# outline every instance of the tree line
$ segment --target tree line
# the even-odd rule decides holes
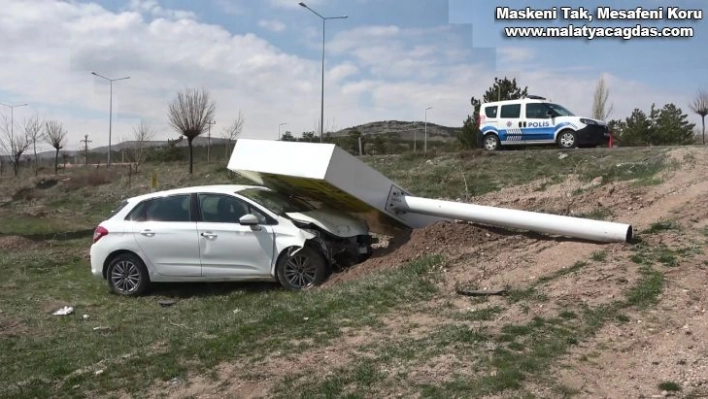
[[[167,117],[170,127],[180,136],[175,140],[168,140],[168,145],[155,151],[148,142],[154,138],[154,129],[148,124],[142,121],[132,129],[132,135],[126,138],[131,142],[127,152],[128,160],[137,173],[139,165],[143,163],[150,157],[157,159],[180,158],[175,144],[183,139],[187,139],[188,149],[189,173],[193,173],[193,140],[199,136],[203,135],[214,122],[216,104],[206,89],[188,88],[178,92],[172,101],[168,103]],[[61,122],[56,120],[44,120],[35,114],[20,125],[16,124],[13,119],[3,115],[0,121],[0,176],[3,175],[5,164],[9,162],[16,177],[18,175],[23,162],[23,157],[31,147],[34,154],[32,165],[35,175],[38,175],[39,165],[36,144],[45,142],[55,149],[54,172],[58,174],[60,152],[66,147],[68,132]],[[242,132],[245,120],[240,110],[237,116],[222,129],[221,137],[233,144]],[[84,156],[88,160],[88,150],[86,146]],[[63,153],[64,165],[68,156]]]
[[[5,156],[0,156],[0,177],[4,172],[5,163],[9,163],[15,176],[19,174],[23,159],[23,155],[32,147],[34,156],[31,163],[36,176],[38,172],[38,165],[37,144],[43,142],[48,144],[55,149],[55,174],[58,170],[59,160],[59,153],[65,146],[68,133],[61,122],[54,120],[44,120],[36,114],[24,120],[23,124],[16,124],[13,119],[9,120],[4,114],[0,122],[0,149]]]

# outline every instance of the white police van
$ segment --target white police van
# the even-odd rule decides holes
[[[561,105],[548,101],[543,97],[530,95],[520,99],[485,103],[481,105],[478,123],[482,137],[483,147],[488,150],[500,150],[503,146],[522,145],[539,145],[556,144],[560,147],[565,149],[577,147],[591,147],[601,145],[607,145],[611,134],[605,121],[584,117],[577,116]]]

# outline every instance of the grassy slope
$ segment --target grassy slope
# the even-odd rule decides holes
[[[447,260],[437,257],[423,257],[402,268],[373,275],[358,281],[305,293],[287,293],[269,285],[213,284],[168,285],[141,299],[121,299],[109,294],[105,283],[91,279],[86,254],[90,238],[45,243],[0,254],[0,268],[4,277],[0,283],[0,396],[25,397],[91,397],[120,392],[145,392],[155,380],[169,381],[195,372],[206,373],[224,361],[257,362],[276,352],[290,355],[328,347],[352,331],[378,331],[384,338],[361,345],[345,366],[331,368],[329,374],[285,369],[285,380],[271,394],[286,397],[297,391],[301,397],[359,397],[372,390],[395,391],[404,383],[409,394],[420,393],[427,397],[450,397],[456,394],[489,393],[521,388],[526,378],[540,378],[556,357],[606,323],[621,320],[621,311],[629,306],[650,305],[662,287],[661,275],[654,271],[652,254],[637,248],[645,276],[621,299],[600,308],[565,309],[555,317],[534,319],[530,322],[489,328],[476,325],[495,316],[494,308],[467,317],[450,316],[427,333],[415,337],[393,334],[382,320],[391,315],[402,315],[421,309],[446,315],[438,266]],[[433,156],[431,161],[415,156],[367,158],[369,163],[415,193],[425,196],[455,198],[465,195],[478,195],[543,177],[557,183],[573,172],[587,181],[604,174],[606,180],[636,178],[651,184],[653,174],[661,169],[661,149],[616,152],[582,151],[560,160],[557,151],[513,152],[496,155],[452,154]],[[219,166],[197,165],[195,176],[187,176],[183,165],[146,166],[144,172],[128,184],[125,175],[110,184],[36,190],[33,203],[15,202],[0,208],[2,234],[58,233],[92,228],[122,197],[149,190],[150,172],[157,171],[160,187],[236,181]],[[425,364],[431,357],[450,355],[460,364],[474,364],[475,372],[455,372],[436,381],[416,382],[406,378],[406,371]],[[508,301],[544,301],[529,287],[510,296]],[[51,316],[50,311],[67,304],[75,307],[76,314],[65,317]],[[29,183],[3,183],[2,197],[10,197],[20,187]],[[157,300],[168,296],[179,301],[171,307],[159,307]],[[46,210],[42,217],[28,216],[38,209]],[[632,162],[645,159],[653,160],[638,166]],[[604,261],[599,254],[588,262]],[[549,275],[542,281],[547,282],[559,276]]]

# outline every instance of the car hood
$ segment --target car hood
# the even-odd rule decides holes
[[[326,209],[318,209],[305,212],[293,212],[285,214],[289,217],[297,221],[305,223],[311,223],[334,235],[345,238],[361,235],[365,235],[369,233],[367,224],[363,221],[354,217],[344,213]]]

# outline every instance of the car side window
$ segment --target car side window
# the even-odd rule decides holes
[[[491,106],[486,108],[485,109],[485,113],[486,117],[491,118],[496,118],[497,116],[498,107],[496,106]]]
[[[145,210],[145,220],[151,221],[174,222],[187,222],[191,221],[190,202],[190,194],[184,194],[182,195],[176,195],[155,199],[148,204]]]
[[[500,117],[503,118],[520,118],[521,104],[506,104],[508,105],[503,105],[501,106]]]
[[[259,222],[265,224],[267,220],[263,214],[252,207],[247,203],[239,199],[232,196],[220,194],[200,194],[198,195],[201,212],[201,220],[205,222],[220,223],[239,223],[239,219],[246,214],[254,214],[259,220]]]
[[[539,119],[543,119],[547,118],[548,108],[544,105],[540,103],[527,103],[526,106],[526,117],[529,118]]]
[[[141,222],[146,220],[146,210],[153,200],[144,200],[135,206],[129,213],[124,220],[131,221],[137,221]]]

